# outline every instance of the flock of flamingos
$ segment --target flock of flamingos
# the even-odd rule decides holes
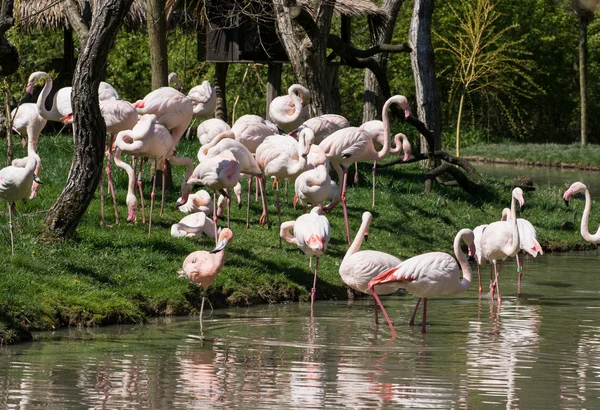
[[[382,121],[371,121],[353,128],[343,116],[330,114],[309,118],[306,105],[310,98],[310,91],[298,84],[291,85],[287,95],[275,98],[269,108],[269,122],[256,115],[243,115],[231,126],[216,118],[207,119],[198,126],[197,136],[201,144],[196,168],[191,159],[176,157],[176,146],[194,118],[205,118],[214,115],[216,97],[208,81],[191,89],[186,97],[175,74],[168,81],[178,87],[160,87],[133,104],[119,99],[117,92],[107,83],[101,82],[98,90],[100,108],[109,137],[106,153],[108,157],[106,168],[108,191],[112,196],[117,224],[118,213],[111,173],[112,162],[128,174],[127,204],[129,221],[137,219],[137,187],[144,210],[141,175],[145,159],[154,160],[154,170],[169,164],[186,166],[186,174],[181,186],[182,194],[177,204],[180,210],[190,214],[172,227],[171,234],[177,237],[206,235],[215,238],[217,245],[211,252],[195,251],[185,259],[179,273],[206,291],[224,266],[225,247],[234,237],[229,227],[217,231],[217,217],[225,200],[229,209],[231,189],[241,198],[240,177],[248,176],[248,225],[251,184],[256,179],[261,195],[263,209],[259,224],[269,223],[265,193],[265,176],[273,177],[277,188],[277,208],[281,239],[298,246],[310,259],[309,270],[315,257],[314,282],[311,294],[311,312],[314,301],[319,257],[325,253],[330,237],[330,227],[325,213],[341,202],[343,207],[346,239],[350,246],[340,266],[339,272],[344,282],[354,290],[374,296],[376,324],[379,305],[394,337],[396,332],[379,298],[403,288],[419,298],[410,321],[413,326],[419,303],[423,300],[422,333],[426,332],[427,299],[433,296],[463,292],[471,286],[472,274],[467,257],[460,246],[463,241],[478,265],[479,293],[482,293],[480,267],[486,260],[491,262],[490,279],[490,295],[501,302],[498,278],[507,257],[517,257],[518,292],[523,268],[518,253],[523,251],[535,256],[543,253],[532,224],[516,216],[516,206],[525,204],[521,188],[513,189],[510,209],[502,211],[502,220],[457,232],[454,242],[454,256],[438,251],[416,256],[404,261],[383,252],[360,249],[363,239],[367,236],[372,215],[364,211],[360,228],[351,244],[346,203],[346,182],[350,165],[359,161],[379,161],[389,153],[404,152],[404,161],[410,156],[410,144],[404,134],[395,134],[392,148],[388,112],[392,104],[400,105],[407,117],[411,115],[408,100],[398,94],[386,100],[382,113]],[[41,158],[35,153],[39,136],[47,121],[72,122],[71,87],[62,88],[55,94],[51,109],[47,111],[45,103],[52,87],[52,78],[45,72],[35,72],[28,79],[27,92],[32,93],[35,84],[44,83],[37,102],[21,104],[12,113],[13,128],[18,133],[27,135],[27,156],[0,170],[0,197],[8,202],[12,254],[14,250],[12,210],[15,201],[35,198],[40,182]],[[304,212],[296,221],[280,222],[279,180],[294,183],[295,198],[303,207],[312,206],[310,213]],[[576,193],[585,193],[586,203],[581,223],[581,234],[588,241],[600,244],[600,229],[594,236],[587,231],[592,200],[584,183],[576,182],[564,193],[565,202]],[[148,227],[151,231],[156,179],[154,171]],[[204,189],[192,194],[195,184],[213,190],[213,199]],[[341,189],[330,177],[330,165],[337,174]],[[122,153],[131,154],[133,166],[122,160]],[[104,204],[104,183],[101,183],[101,197]],[[165,208],[163,191],[161,211]],[[200,318],[202,327],[203,296]],[[217,201],[217,191],[223,195]]]

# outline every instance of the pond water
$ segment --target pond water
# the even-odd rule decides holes
[[[587,251],[527,258],[521,296],[516,298],[516,265],[507,262],[501,281],[504,301],[500,307],[486,295],[479,299],[476,285],[460,295],[429,300],[427,335],[420,332],[420,313],[414,329],[407,325],[415,301],[410,295],[382,297],[399,335],[392,341],[386,324],[374,325],[371,299],[316,303],[312,319],[309,304],[291,304],[214,311],[210,317],[205,317],[203,338],[197,317],[162,318],[143,325],[117,326],[95,329],[71,329],[37,334],[35,342],[0,348],[0,408],[158,408],[162,409],[267,408],[287,409],[310,408],[434,408],[445,409],[458,408],[563,409],[600,408],[600,251]]]
[[[482,174],[497,178],[513,178],[521,176],[530,176],[535,185],[549,185],[564,188],[563,192],[574,182],[583,182],[588,187],[593,200],[600,200],[600,173],[596,171],[588,171],[573,169],[564,169],[552,167],[519,166],[504,164],[490,164],[474,163],[477,170]]]

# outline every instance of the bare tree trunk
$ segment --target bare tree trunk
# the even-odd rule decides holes
[[[581,145],[587,145],[588,141],[587,101],[587,56],[588,52],[587,47],[587,31],[589,20],[586,14],[579,14],[579,39],[578,43],[579,53],[579,79],[580,87],[581,133]]]
[[[309,107],[310,115],[315,116],[327,113],[339,113],[341,108],[331,96],[332,92],[327,69],[327,45],[331,24],[334,2],[313,2],[315,10],[314,17],[305,9],[298,6],[294,0],[273,0],[278,32],[288,55],[296,81],[311,90],[311,101]]]
[[[19,55],[17,50],[8,40],[5,35],[6,31],[12,27],[14,23],[13,10],[14,0],[2,0],[0,11],[0,76],[7,76],[15,73],[19,67]]]
[[[433,134],[434,147],[427,147],[427,140],[421,136],[421,152],[433,152],[441,147],[441,109],[439,93],[436,80],[434,54],[431,38],[431,24],[434,7],[434,0],[415,0],[409,35],[409,44],[412,50],[411,55],[412,68],[415,81],[418,117]],[[436,165],[431,158],[427,164],[428,168]]]
[[[364,94],[363,117],[362,121],[365,122],[381,118],[381,112],[385,99],[384,94],[375,76],[372,71],[367,69],[364,76]],[[400,8],[405,0],[384,0],[381,7],[385,12],[387,16],[387,24],[381,36],[373,32],[373,45],[384,43],[391,43],[398,14]],[[374,57],[381,66],[384,71],[386,71],[388,53],[379,53]]]
[[[215,72],[214,91],[216,95],[217,102],[216,103],[215,117],[224,121],[228,123],[228,118],[226,96],[226,85],[227,73],[229,65],[228,63],[216,63],[215,68]]]
[[[152,90],[168,85],[168,60],[166,31],[165,0],[146,0],[146,7],[147,27],[150,46],[152,77]]]
[[[98,184],[103,162],[106,128],[99,109],[98,90],[101,74],[106,64],[109,51],[107,44],[112,44],[132,0],[106,0],[102,6],[95,9],[87,42],[81,53],[77,63],[74,77],[73,92],[74,133],[75,151],[67,182],[63,191],[47,214],[45,238],[68,238],[72,236],[93,197]]]

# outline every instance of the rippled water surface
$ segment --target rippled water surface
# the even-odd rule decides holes
[[[407,327],[415,300],[409,296],[390,296],[382,298],[399,334],[393,341],[386,325],[374,326],[371,300],[363,299],[353,302],[316,302],[313,319],[306,303],[214,311],[210,318],[205,318],[203,339],[197,317],[160,319],[144,325],[61,331],[36,335],[37,342],[0,348],[0,408],[155,408],[159,409],[268,408],[288,409],[309,408],[427,408],[600,409],[600,252],[592,252],[548,255],[526,260],[522,295],[517,299],[515,264],[507,263],[500,283],[504,297],[501,309],[485,295],[479,300],[476,285],[460,296],[431,299],[428,308],[428,334],[422,335],[419,326]]]

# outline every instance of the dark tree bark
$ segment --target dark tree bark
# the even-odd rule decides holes
[[[417,113],[418,117],[432,133],[433,139],[429,142],[433,146],[427,147],[427,138],[421,137],[421,152],[433,152],[441,147],[441,107],[435,72],[434,52],[431,40],[431,24],[434,7],[434,0],[415,0],[409,35],[409,44],[412,50],[411,55],[411,60],[416,90]],[[431,167],[437,165],[434,161],[430,160],[427,165]]]
[[[146,7],[147,27],[150,46],[152,77],[152,90],[168,85],[168,61],[166,31],[165,0],[146,0]]]
[[[216,102],[215,117],[224,121],[228,122],[227,104],[226,97],[226,80],[229,63],[216,63],[215,68],[215,72],[214,91],[216,95]]]
[[[588,57],[587,34],[589,23],[593,17],[593,13],[586,13],[582,12],[578,14],[579,22],[579,37],[578,41],[579,61],[579,75],[580,97],[580,108],[581,114],[580,118],[581,134],[581,145],[587,145],[588,141],[587,101],[587,63]]]
[[[70,25],[75,32],[79,40],[80,45],[80,49],[84,49],[88,38],[90,29],[88,24],[84,18],[84,10],[81,10],[79,3],[75,0],[65,0],[65,5],[64,9],[68,20]],[[84,3],[84,5],[89,7],[89,3]]]
[[[335,99],[330,98],[332,92],[327,69],[327,47],[333,12],[334,2],[312,1],[311,7],[314,11],[314,15],[297,5],[295,0],[273,0],[278,32],[288,55],[296,81],[311,90],[311,100],[309,105],[310,115],[315,116],[327,113],[340,113],[341,107],[335,103]]]
[[[70,238],[74,233],[81,218],[89,206],[98,185],[104,157],[106,127],[99,108],[98,89],[101,74],[105,68],[109,50],[108,44],[112,44],[132,0],[105,0],[103,4],[95,9],[87,42],[81,53],[77,63],[74,78],[72,103],[74,116],[74,157],[65,188],[47,215],[45,238]]]
[[[365,122],[381,118],[381,111],[384,103],[383,92],[374,73],[369,70],[365,70],[364,81],[364,95],[363,118],[363,122]],[[382,43],[391,43],[398,14],[400,8],[405,0],[384,0],[381,7],[387,15],[387,21],[386,26],[382,33],[371,33],[374,40],[374,45]],[[388,53],[380,53],[374,57],[385,72],[387,68]]]
[[[8,40],[5,35],[6,31],[12,27],[14,23],[13,12],[14,0],[2,0],[0,11],[0,76],[6,76],[14,74],[19,69],[19,55],[17,50]]]

